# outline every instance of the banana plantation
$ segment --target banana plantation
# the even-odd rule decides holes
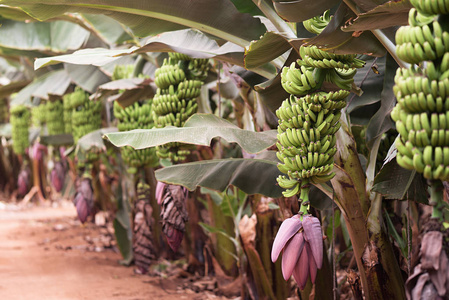
[[[61,271],[90,264],[88,281],[113,292],[87,297],[78,285],[76,294],[64,294],[64,284],[46,294],[20,294],[27,290],[0,289],[2,299],[176,299],[320,299],[449,299],[449,14],[449,0],[408,0],[386,1],[360,0],[197,0],[193,1],[157,0],[40,0],[0,0],[0,228],[0,239],[16,234],[4,231],[17,223],[17,235],[51,259],[43,265],[60,265]],[[94,267],[104,267],[97,256],[78,265],[72,259],[104,252],[112,261],[109,271],[96,272]],[[134,285],[137,281],[141,290],[151,285],[166,292],[139,294],[127,293]],[[0,251],[0,270],[4,261],[1,256],[17,255],[16,262],[24,259],[13,245],[8,253]],[[66,244],[84,231],[85,247]],[[47,237],[38,241],[34,236],[48,223]],[[52,216],[45,220],[31,215],[44,209]],[[100,247],[92,233],[103,232]],[[31,224],[38,231],[25,235]],[[56,215],[64,205],[66,214]],[[114,281],[105,281],[113,273]]]

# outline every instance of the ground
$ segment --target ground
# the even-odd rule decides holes
[[[16,300],[23,299],[67,300],[72,299],[80,300],[103,299],[131,300],[150,299],[178,300],[209,299],[219,299],[222,298],[204,291],[198,294],[191,290],[182,288],[182,281],[170,281],[159,278],[135,274],[133,267],[128,267],[118,264],[121,257],[117,251],[107,226],[103,227],[92,224],[82,225],[76,220],[76,210],[70,202],[53,205],[26,205],[28,207],[0,202],[0,299]]]

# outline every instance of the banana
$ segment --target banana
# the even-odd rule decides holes
[[[421,173],[424,172],[425,164],[424,165],[423,155],[420,153],[415,153],[413,156],[413,166],[417,171]]]
[[[433,147],[429,145],[425,147],[423,151],[423,159],[426,166],[432,166],[433,164]]]

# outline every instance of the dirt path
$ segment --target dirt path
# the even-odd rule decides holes
[[[5,205],[0,202],[0,299],[10,300],[21,299],[51,300],[80,299],[121,299],[126,300],[152,299],[181,300],[216,298],[210,295],[190,294],[183,290],[165,290],[161,287],[156,278],[134,274],[132,267],[125,267],[118,264],[121,255],[113,251],[114,247],[103,247],[106,243],[111,243],[111,239],[107,240],[107,228],[99,228],[91,224],[83,227],[75,220],[76,212],[72,204],[57,208],[46,208],[38,207],[18,210],[15,206]]]

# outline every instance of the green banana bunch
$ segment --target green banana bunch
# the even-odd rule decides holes
[[[154,97],[152,104],[152,117],[156,127],[161,128],[168,126],[182,127],[187,119],[197,111],[198,106],[196,99],[200,94],[203,81],[207,76],[209,68],[209,59],[194,59],[185,54],[170,52],[168,59],[165,59],[162,66],[155,71],[155,82],[158,88]],[[173,161],[183,161],[189,153],[188,146],[181,145],[177,143],[172,143],[166,145],[157,147],[157,155],[161,158],[167,158]]]
[[[65,132],[65,126],[64,121],[65,120],[60,117],[64,114],[64,109],[63,104],[61,100],[58,100],[54,101],[48,101],[46,105],[45,104],[46,112],[46,121],[48,132],[49,135],[53,135],[62,134]]]
[[[42,127],[45,125],[46,121],[46,103],[41,102],[40,104],[31,108],[31,113],[32,125],[35,127]]]
[[[448,14],[449,14],[449,1],[447,0],[410,0],[410,3],[421,13],[427,15]]]
[[[409,15],[409,26],[403,26],[398,29],[396,33],[396,40],[398,57],[407,62],[413,64],[417,64],[424,61],[429,61],[436,60],[442,57],[445,53],[449,51],[449,32],[444,29],[441,25],[449,22],[448,17],[428,16],[423,16],[419,9],[411,8]],[[432,1],[436,3],[438,1]]]
[[[352,88],[353,80],[357,68],[363,67],[364,62],[352,54],[344,55],[338,55],[324,51],[315,46],[304,46],[300,48],[301,59],[287,67],[284,67],[281,73],[281,83],[283,87],[291,96],[284,101],[276,113],[279,119],[278,128],[277,156],[280,162],[277,167],[284,174],[277,179],[279,185],[287,190],[282,193],[286,197],[291,197],[301,191],[301,199],[307,203],[309,183],[317,184],[326,182],[334,176],[333,170],[334,155],[337,151],[335,133],[340,129],[340,109],[346,106],[345,100]],[[325,82],[336,87],[326,91],[322,90]],[[315,18],[311,21],[307,21],[305,27],[309,27],[311,22],[315,22],[320,18]],[[330,18],[325,15],[321,20]],[[323,29],[326,24],[322,24]]]
[[[132,77],[134,70],[134,65],[130,64],[128,65],[124,65],[118,64],[114,66],[114,69],[111,78],[112,80],[116,80],[123,79],[132,78]]]
[[[303,25],[306,30],[317,35],[321,33],[328,24],[330,21],[332,17],[329,10],[328,10],[323,13],[323,15],[317,16],[303,22]]]
[[[154,127],[151,111],[152,101],[151,99],[143,103],[134,102],[134,104],[124,108],[117,102],[115,100],[113,107],[114,116],[118,119],[118,127],[119,131],[127,131],[137,129],[150,129]],[[124,161],[130,168],[139,168],[145,166],[157,167],[158,161],[155,148],[148,148],[136,150],[131,147],[127,146],[120,149]]]
[[[73,94],[67,94],[63,96],[63,113],[64,129],[64,133],[69,134],[73,133],[72,132],[72,115],[71,96]]]
[[[26,149],[29,147],[29,127],[31,124],[31,112],[26,106],[22,105],[17,105],[10,108],[10,121],[12,126],[12,130],[13,150],[16,154],[24,154]]]
[[[101,128],[101,114],[102,106],[100,101],[93,101],[89,100],[89,95],[80,88],[78,86],[71,95],[70,99],[72,108],[71,118],[72,124],[72,134],[74,138],[75,144],[83,136],[91,132]]]
[[[396,41],[398,45],[398,56],[408,62],[415,64],[407,68],[399,68],[396,73],[394,91],[398,103],[391,112],[391,117],[395,121],[397,130],[400,136],[396,141],[396,147],[398,151],[396,158],[398,164],[405,168],[423,173],[424,177],[430,180],[449,180],[449,39],[449,32],[444,29],[447,25],[448,15],[434,15],[438,14],[449,14],[449,1],[436,1],[410,1],[415,7],[410,10],[409,17],[409,26],[400,27],[396,34]]]

